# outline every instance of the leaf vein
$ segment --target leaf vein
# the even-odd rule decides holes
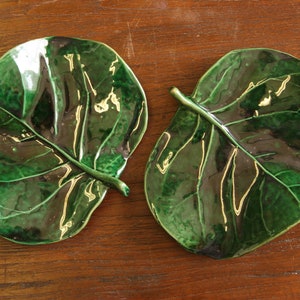
[[[85,173],[81,173],[75,176],[74,176],[65,182],[61,185],[43,201],[30,209],[22,211],[16,210],[14,210],[10,208],[4,207],[6,206],[0,205],[0,207],[4,210],[8,210],[16,213],[5,217],[4,216],[0,216],[0,220],[4,220],[12,218],[23,214],[27,214],[31,213],[35,210],[46,204],[48,202],[65,186],[72,180],[75,178],[79,178],[83,176],[84,174]]]

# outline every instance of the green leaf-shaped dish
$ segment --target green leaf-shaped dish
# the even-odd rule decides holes
[[[171,88],[171,94],[183,104],[178,110],[170,125],[162,135],[150,157],[145,176],[145,190],[150,209],[158,221],[173,238],[190,251],[205,254],[217,258],[232,257],[241,255],[252,250],[276,237],[298,223],[300,219],[300,60],[285,53],[267,49],[245,49],[231,52],[218,61],[201,79],[190,97],[185,96],[176,88]]]
[[[103,199],[109,187],[115,187],[127,195],[128,187],[118,179],[128,159],[139,143],[145,131],[147,123],[147,109],[145,95],[135,76],[118,54],[106,45],[92,41],[60,37],[51,37],[31,41],[16,47],[4,55],[0,61],[0,235],[8,239],[21,243],[34,244],[56,242],[74,235],[84,227],[93,212]]]

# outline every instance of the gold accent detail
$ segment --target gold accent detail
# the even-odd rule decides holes
[[[234,156],[235,157],[238,151],[237,147],[236,149],[235,147],[227,163],[225,168],[224,173],[221,180],[220,192],[221,208],[224,222],[225,226],[225,231],[229,230],[228,229],[227,222],[227,217],[225,212],[225,208],[223,194],[223,187],[226,175],[227,175],[232,160]]]
[[[254,162],[255,171],[255,175],[254,178],[245,192],[241,198],[239,202],[239,205],[237,207],[237,201],[235,192],[236,188],[235,178],[236,162],[235,164],[236,157],[238,153],[238,148],[235,148],[230,156],[225,168],[224,173],[222,177],[221,184],[220,196],[221,202],[221,206],[224,222],[226,225],[227,221],[227,217],[225,213],[225,208],[223,194],[223,188],[224,182],[229,170],[231,164],[233,165],[231,178],[232,182],[232,199],[234,211],[237,217],[238,216],[239,216],[242,210],[244,202],[249,193],[251,189],[255,183],[259,175],[259,170],[257,164],[257,162]],[[225,231],[227,231],[227,226],[225,226]]]
[[[86,71],[83,72],[83,73],[85,76],[88,82],[92,92],[93,92],[93,93],[95,97],[97,95],[97,91],[93,88],[91,81]]]
[[[119,61],[118,58],[118,56],[111,64],[110,69],[109,67],[109,71],[113,74],[111,75],[114,75],[116,70],[115,64]]]
[[[57,159],[59,160],[59,164],[62,164],[64,162],[62,158],[56,154],[55,154],[53,150],[51,148],[51,150],[54,154]]]
[[[166,132],[165,132],[162,134],[167,136],[167,140],[163,148],[160,152],[159,157],[158,155],[157,161],[159,160],[163,152],[166,148],[171,138],[171,137],[170,133]],[[156,166],[162,174],[164,174],[166,170],[164,170],[157,162]]]
[[[263,79],[259,81],[255,84],[254,82],[250,82],[248,86],[244,92],[243,91],[242,96],[252,89],[253,88],[257,87],[259,85],[265,81],[265,79]]]
[[[235,167],[236,166],[234,163],[232,179],[233,191],[233,196],[232,194],[233,200],[233,205],[235,213],[238,217],[240,215],[244,202],[251,189],[255,183],[259,174],[259,170],[256,162],[254,162],[255,170],[255,176],[247,190],[245,192],[243,196],[241,197],[238,208],[237,208],[236,204],[235,185],[235,175],[234,177]],[[234,158],[235,160],[235,157]]]
[[[58,183],[60,188],[62,186],[63,182],[63,180],[67,178],[70,173],[71,173],[72,169],[68,164],[66,164],[62,167],[66,168],[66,172],[62,178],[61,177]]]
[[[66,54],[68,55],[64,55],[64,57],[69,63],[70,72],[72,72],[74,69],[74,54]]]
[[[101,101],[100,103],[96,103],[94,106],[95,111],[99,113],[100,114],[105,112],[109,110],[109,108],[108,101],[110,100],[115,106],[117,111],[120,112],[120,104],[119,99],[115,93],[114,94],[114,89],[113,86],[110,92],[106,98],[102,100]]]
[[[170,151],[167,158],[165,159],[163,163],[163,167],[162,167],[157,163],[156,165],[162,174],[166,174],[165,173],[170,165],[171,165],[171,159],[174,160],[177,156],[192,140],[193,139],[198,127],[200,123],[200,117],[198,114],[197,120],[197,124],[193,133],[187,141],[177,150],[175,155],[173,157],[173,152]],[[170,140],[171,136],[168,132],[164,132],[168,137],[167,141],[164,146],[158,158],[157,157],[157,162],[160,158],[162,153],[166,148]],[[161,172],[163,171],[164,173]]]
[[[173,156],[173,152],[171,151],[170,151],[166,159],[164,160],[162,166],[163,164],[162,168],[158,163],[156,165],[159,170],[162,173],[160,174],[165,174],[170,164],[170,161]]]
[[[291,75],[288,75],[287,77],[282,83],[278,90],[275,92],[276,96],[278,96],[279,97],[286,88],[287,83],[290,81],[291,77]]]
[[[73,152],[75,156],[76,157],[77,157],[76,144],[77,144],[78,132],[80,124],[80,117],[81,111],[83,106],[81,105],[79,105],[76,109],[76,115],[75,113],[76,120],[76,124],[74,132],[73,150]]]
[[[17,142],[18,143],[22,141],[19,139],[19,138],[11,136],[7,136],[10,138],[15,142]]]
[[[258,105],[259,107],[268,106],[271,104],[271,100],[272,100],[271,94],[272,90],[270,90],[268,91],[269,95],[268,97],[264,97],[260,102]]]
[[[93,185],[96,181],[94,178],[86,187],[84,191],[84,195],[88,197],[89,198],[89,202],[94,201],[92,200],[96,199],[95,193],[94,195],[92,192],[92,187]]]
[[[64,238],[63,237],[71,226],[73,225],[73,221],[69,221],[64,224],[63,223],[65,220],[66,216],[66,212],[67,206],[71,192],[72,192],[77,182],[81,177],[82,176],[78,176],[80,177],[74,178],[71,180],[71,184],[65,198],[64,202],[63,211],[62,215],[60,219],[60,225],[59,227],[61,232],[60,239]]]
[[[198,175],[198,179],[202,178],[201,177],[202,170],[206,154],[205,151],[205,144],[204,137],[203,135],[201,142],[202,152],[202,156],[199,168]]]

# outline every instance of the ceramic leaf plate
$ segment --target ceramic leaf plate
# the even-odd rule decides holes
[[[177,241],[189,251],[206,254],[215,258],[221,258],[238,256],[250,251],[278,236],[299,222],[300,214],[300,61],[294,57],[278,51],[266,49],[245,49],[231,52],[218,61],[200,80],[191,96],[187,97],[176,88],[171,88],[171,93],[181,104],[169,127],[164,131],[150,156],[145,175],[145,190],[150,209],[163,228]]]
[[[128,158],[136,148],[145,131],[147,122],[147,109],[145,95],[134,74],[118,54],[106,45],[93,41],[59,37],[51,37],[31,41],[16,47],[4,55],[0,60],[0,225],[0,235],[15,242],[31,244],[47,243],[59,241],[78,233],[85,225],[93,212],[103,199],[109,187],[118,188],[125,196],[129,192],[127,185],[118,179],[126,164]]]

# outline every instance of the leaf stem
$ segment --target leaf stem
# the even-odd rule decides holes
[[[199,114],[209,121],[209,122],[213,124],[223,132],[230,140],[233,144],[239,147],[241,146],[235,141],[235,140],[230,133],[226,126],[223,125],[221,121],[208,111],[208,110],[201,106],[195,103],[189,98],[184,95],[178,88],[174,87],[173,86],[170,90],[170,94],[183,105],[189,108],[193,111]]]
[[[15,116],[4,108],[0,107],[0,111],[1,110],[20,123],[29,130],[35,135],[37,139],[50,146],[54,150],[60,154],[77,167],[93,177],[98,180],[104,183],[106,186],[115,188],[123,194],[123,195],[128,196],[130,190],[128,186],[123,182],[117,178],[91,168],[84,164],[80,162],[75,158],[63,150],[58,146],[47,139],[41,135],[23,120]]]
[[[28,127],[37,137],[39,139],[48,144],[72,163],[77,167],[79,168],[96,179],[101,181],[102,182],[107,186],[115,188],[123,194],[123,195],[128,196],[129,192],[129,187],[122,181],[115,177],[113,177],[109,175],[91,168],[84,164],[80,162],[63,150],[59,148],[56,144],[52,143],[42,136],[40,135],[28,126]],[[23,123],[24,126],[28,125],[25,123]]]

